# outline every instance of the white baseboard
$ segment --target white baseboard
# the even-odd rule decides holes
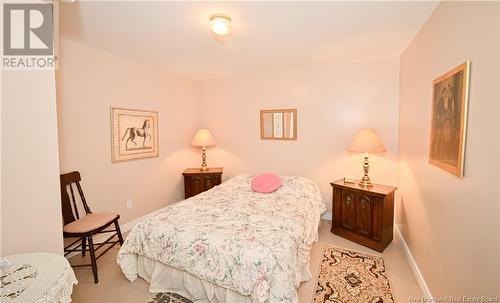
[[[324,213],[323,214],[321,217],[321,219],[329,221],[332,221],[332,212],[328,212],[328,211]]]
[[[124,234],[132,230],[135,225],[139,222],[156,212],[152,212],[145,215],[141,217],[135,219],[125,224],[120,224],[120,229],[122,234]],[[102,241],[106,240],[107,237],[109,237],[109,233],[102,233],[104,234],[99,234],[92,238],[95,243],[103,242]],[[79,255],[82,253],[77,251],[69,254],[65,257],[68,259],[74,256]]]
[[[410,267],[414,275],[423,297],[426,299],[426,302],[435,303],[434,299],[427,284],[408,246],[396,223],[394,226],[397,236],[401,239],[402,248],[404,252]]]

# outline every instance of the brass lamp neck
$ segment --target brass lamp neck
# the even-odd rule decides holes
[[[205,172],[207,170],[206,157],[206,148],[207,147],[203,146],[202,151],[202,164],[201,169]]]
[[[362,186],[367,187],[373,186],[372,185],[369,175],[369,156],[367,152],[365,152],[364,155],[364,160],[363,165],[364,175],[362,179],[359,184]]]

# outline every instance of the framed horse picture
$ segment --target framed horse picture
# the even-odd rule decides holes
[[[467,113],[469,85],[469,78],[470,62],[468,61],[437,78],[433,82],[432,118],[431,122],[429,162],[434,165],[459,177],[463,177],[464,166]]]
[[[134,110],[130,109],[116,108],[112,107],[111,112],[112,162],[115,163],[125,161],[159,156],[158,127],[158,113],[154,111]]]

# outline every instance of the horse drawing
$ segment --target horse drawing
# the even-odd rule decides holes
[[[128,145],[129,141],[133,142],[136,147],[137,145],[138,144],[134,141],[136,137],[142,137],[143,139],[143,148],[146,148],[146,139],[150,139],[148,140],[151,141],[152,137],[150,133],[150,122],[147,118],[146,120],[144,120],[143,126],[144,127],[140,128],[135,127],[127,128],[121,140],[122,141],[128,136],[127,140],[125,144],[125,147],[128,151]]]

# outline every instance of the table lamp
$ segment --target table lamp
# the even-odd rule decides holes
[[[364,164],[363,162],[364,175],[362,179],[359,184],[365,187],[373,186],[368,175],[369,167],[369,162],[368,153],[382,153],[386,151],[385,147],[377,134],[374,129],[360,129],[356,134],[353,140],[349,149],[350,152],[359,152],[364,153]]]
[[[192,141],[192,145],[198,147],[202,147],[202,163],[201,170],[205,171],[207,170],[206,157],[206,147],[213,146],[215,146],[215,141],[210,132],[208,129],[199,129],[195,135]]]

